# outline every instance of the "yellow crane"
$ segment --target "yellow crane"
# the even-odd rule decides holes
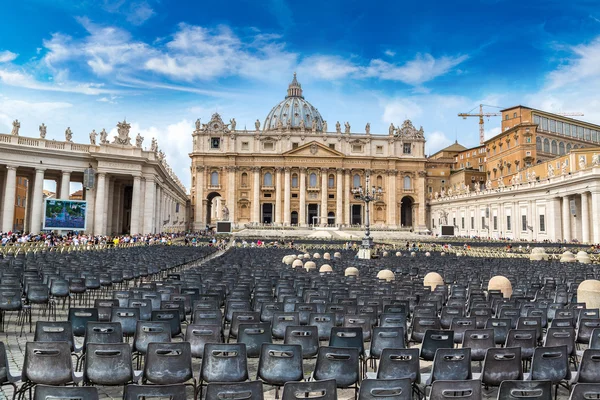
[[[479,117],[479,128],[480,144],[483,144],[485,140],[484,117],[499,116],[503,115],[501,113],[493,112],[484,112],[482,107],[492,107],[500,109],[502,107],[492,106],[483,104],[479,104],[479,113],[472,113],[477,107],[473,108],[473,109],[466,113],[459,113],[458,116],[464,119],[468,117]]]

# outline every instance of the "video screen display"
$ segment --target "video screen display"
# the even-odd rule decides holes
[[[232,231],[232,224],[231,222],[227,222],[219,221],[216,225],[216,232],[217,234],[222,233],[231,233]]]
[[[446,236],[454,236],[454,226],[448,225],[444,225],[442,226],[441,227],[441,235]]]
[[[69,200],[45,199],[44,216],[44,222],[43,226],[44,230],[85,230],[86,226],[86,216],[87,202],[79,200]]]

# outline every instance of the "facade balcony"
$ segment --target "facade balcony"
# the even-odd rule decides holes
[[[221,190],[221,185],[208,185],[208,190],[214,190],[216,191]]]
[[[271,185],[262,185],[261,188],[262,191],[275,191],[275,186]]]

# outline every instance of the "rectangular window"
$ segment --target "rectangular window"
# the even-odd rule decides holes
[[[264,193],[264,197],[267,198],[271,198],[271,193]]]
[[[363,150],[363,146],[358,144],[354,144],[353,146],[352,144],[352,152],[359,153],[361,153]]]
[[[435,219],[432,218],[432,228],[435,228]]]
[[[453,226],[456,226],[456,218],[453,218]]]
[[[465,229],[465,218],[463,217],[461,217],[461,229],[465,230],[463,229]]]
[[[509,214],[506,218],[506,229],[507,231],[511,231],[512,230],[511,221],[511,217]]]
[[[557,133],[562,134],[563,134],[563,123],[559,121],[557,121]]]
[[[540,232],[545,232],[545,214],[544,216],[543,214],[539,216],[539,228]]]
[[[430,186],[428,186],[428,193],[432,193],[433,192],[433,188]]]
[[[333,194],[329,194],[328,197],[330,199],[334,199],[335,197],[335,195]]]
[[[411,144],[409,143],[405,143],[403,146],[403,153],[406,154],[411,154]]]
[[[527,231],[527,217],[526,215],[522,215],[522,230],[523,232]]]
[[[583,127],[578,126],[577,129],[577,135],[579,139],[584,139],[584,131]]]
[[[293,198],[298,198],[298,194],[296,193],[292,193],[291,196]]]
[[[590,129],[586,128],[585,127],[584,132],[585,140],[591,140],[591,134]]]
[[[211,138],[211,149],[219,149],[220,147],[220,138]]]
[[[542,118],[542,130],[544,131],[548,131],[548,119],[546,118]]]
[[[249,142],[242,142],[241,146],[242,150],[249,150]]]
[[[176,203],[176,211],[174,212],[179,213],[179,209],[180,205],[179,203]]]
[[[335,144],[331,143],[330,142],[329,147],[330,149],[335,150]]]
[[[275,150],[274,149],[274,143],[272,142],[265,142],[263,145],[264,150],[269,151]]]
[[[494,231],[498,230],[497,217],[498,216],[493,216],[493,229]]]
[[[482,216],[481,219],[481,229],[484,229],[485,227],[485,216]]]
[[[376,146],[376,153],[379,154],[383,154],[383,146]]]
[[[474,216],[471,216],[471,229],[475,229],[475,220]]]
[[[538,115],[534,115],[534,124],[538,124],[539,126],[540,122],[540,117]]]
[[[550,122],[549,128],[550,132],[556,132],[556,121],[552,119],[548,121]]]
[[[292,144],[292,149],[297,149],[299,145],[299,143],[295,142],[293,143]]]

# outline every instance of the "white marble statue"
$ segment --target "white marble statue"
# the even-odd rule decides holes
[[[107,144],[108,142],[108,138],[107,140],[108,134],[104,128],[103,128],[101,132],[100,133],[100,143],[103,144]]]
[[[548,163],[547,166],[547,176],[550,177],[554,177],[555,175],[555,171],[553,165],[550,163]]]
[[[534,182],[536,181],[537,175],[535,171],[533,169],[531,172],[531,181]]]
[[[597,167],[595,166],[600,166],[600,154],[596,153],[594,153],[592,157],[592,166]]]
[[[562,175],[566,175],[567,173],[568,165],[567,167],[567,162],[565,159],[561,165],[561,173]]]
[[[68,142],[72,142],[72,136],[73,134],[70,128],[71,127],[68,127],[65,132],[65,141]]]
[[[579,158],[579,168],[581,169],[585,169],[586,167],[587,162],[586,161],[586,156],[584,155],[580,155]]]
[[[345,127],[345,132],[346,134],[350,134],[351,127],[349,123],[347,122],[346,121],[344,125]]]
[[[367,135],[370,135],[370,123],[367,123],[365,127],[365,131]]]
[[[139,132],[136,137],[136,147],[141,148],[143,143],[144,137],[143,138]]]
[[[316,133],[317,129],[317,120],[315,117],[312,121],[311,128],[313,134]]]
[[[341,125],[339,121],[337,121],[335,127],[336,125],[336,133],[341,133]]]
[[[393,136],[396,128],[395,128],[393,123],[390,123],[389,132],[389,136]]]
[[[129,133],[131,126],[132,125],[128,124],[125,120],[122,122],[118,122],[117,125],[117,129],[118,135],[114,136],[114,140],[113,143],[123,145],[131,146],[131,138],[129,137]]]
[[[15,120],[14,120],[12,124],[13,126],[11,133],[11,135],[17,136],[19,135],[20,123],[17,119]]]
[[[529,170],[528,170],[526,174],[526,176],[527,182],[531,182],[531,174]]]
[[[150,151],[156,153],[158,149],[158,146],[156,138],[152,138],[151,144]]]
[[[449,197],[453,195],[453,189],[451,188],[449,188],[447,192],[447,194]]]
[[[199,117],[195,122],[195,129],[196,131],[200,131],[201,129],[201,121]]]
[[[481,187],[480,183],[476,183],[475,186],[475,191],[476,193],[480,193],[481,191]]]
[[[468,196],[470,193],[470,189],[471,191],[470,185],[466,185],[465,190],[465,192]]]
[[[39,127],[40,137],[40,138],[45,139],[46,137],[46,130],[47,128],[43,122]]]
[[[434,194],[434,198],[437,200],[439,196],[439,193],[436,191]]]
[[[327,131],[327,126],[328,128],[327,121],[325,120],[323,120],[323,126],[322,130],[325,134]]]
[[[89,134],[90,144],[92,145],[96,145],[96,140],[97,134],[95,130],[95,129]]]
[[[487,190],[491,190],[492,188],[492,182],[489,178],[486,183],[486,188]]]
[[[505,186],[503,179],[504,178],[499,177],[501,178],[498,178],[498,188],[504,188]]]
[[[255,122],[255,130],[258,131],[260,130],[260,126],[261,124],[258,118]]]
[[[299,126],[302,132],[303,131],[305,130],[305,123],[304,118],[300,118]]]
[[[230,119],[230,121],[231,131],[235,131],[236,129],[236,123],[237,125],[235,118],[234,118]]]
[[[280,118],[278,118],[276,124],[276,128],[279,130],[283,129],[283,124]]]

